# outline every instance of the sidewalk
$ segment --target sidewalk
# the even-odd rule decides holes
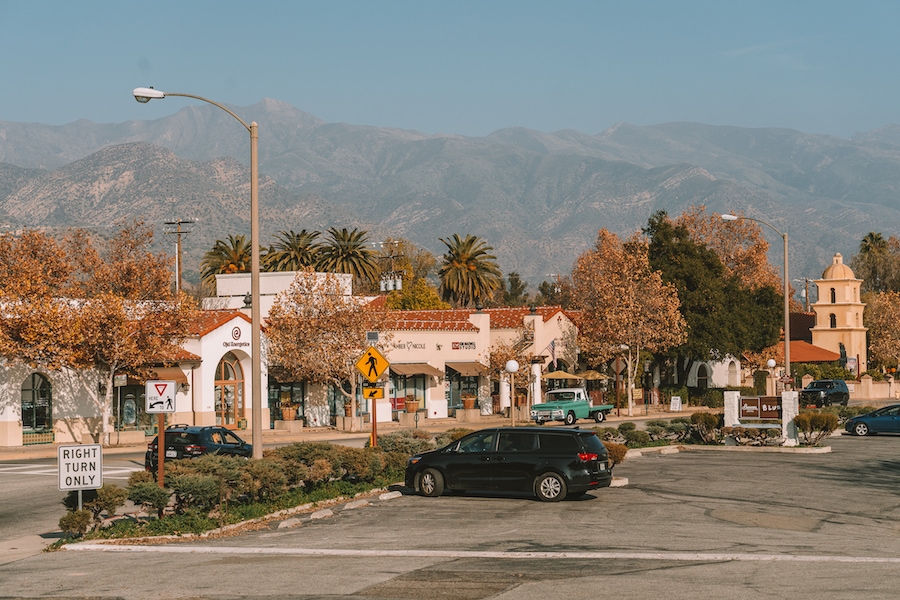
[[[262,434],[264,447],[274,445],[283,445],[303,441],[326,441],[339,443],[344,440],[367,440],[371,434],[371,424],[367,424],[363,432],[351,432],[341,431],[333,427],[305,428],[297,432],[291,432],[283,430],[265,429]],[[627,421],[637,422],[660,418],[669,419],[680,417],[690,417],[691,413],[707,409],[703,407],[685,407],[681,413],[670,412],[664,406],[651,406],[645,413],[645,406],[634,407],[632,417],[627,417],[627,408],[622,408],[619,415],[614,408],[605,422],[599,424],[592,421],[582,420],[576,424],[582,428],[605,427],[616,427],[619,423]],[[482,415],[478,422],[459,422],[455,418],[439,419],[422,419],[417,427],[434,434],[456,428],[479,429],[508,426],[511,420],[501,415]],[[58,446],[71,444],[54,443],[16,447],[0,447],[0,462],[46,458],[56,458]],[[125,444],[103,447],[104,456],[132,453],[145,450],[152,437],[148,437],[145,442],[134,444]],[[397,421],[377,423],[377,433],[382,435],[404,429]],[[238,435],[246,441],[250,442],[250,430],[238,430]],[[534,425],[530,421],[517,421],[516,426],[527,426]]]

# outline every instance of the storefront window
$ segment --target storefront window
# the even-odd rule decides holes
[[[425,374],[406,375],[392,374],[389,386],[389,397],[391,402],[392,410],[399,411],[405,410],[405,402],[407,397],[411,396],[419,402],[420,409],[425,407],[425,393],[427,381]]]
[[[138,385],[118,386],[114,395],[113,410],[115,429],[119,431],[133,430],[151,431],[157,420],[156,415],[148,415],[145,411],[145,387]]]
[[[39,373],[33,373],[22,383],[21,394],[21,408],[23,431],[28,432],[35,432],[52,431],[52,399],[51,386],[49,380]]]

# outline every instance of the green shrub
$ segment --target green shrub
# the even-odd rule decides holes
[[[717,443],[719,434],[718,428],[720,419],[719,415],[706,412],[698,412],[691,415],[692,433],[696,435],[702,443],[708,444]]]
[[[83,506],[91,512],[95,521],[100,521],[101,514],[105,513],[109,517],[114,516],[118,508],[124,505],[128,498],[128,494],[126,490],[115,485],[111,484],[105,484],[98,490],[96,490],[96,497],[92,500]]]
[[[720,408],[724,406],[724,390],[717,388],[709,388],[701,392],[697,401],[698,404],[709,408]]]
[[[831,435],[838,427],[838,417],[834,414],[830,412],[814,411],[806,411],[800,413],[793,419],[799,433],[801,443],[808,445],[817,445],[824,439]]]
[[[629,431],[636,430],[636,424],[632,422],[624,422],[618,425],[618,432],[623,434]]]
[[[60,529],[70,537],[81,537],[86,533],[93,520],[93,516],[90,510],[82,510],[68,511],[64,516],[60,518],[58,524]]]
[[[158,487],[155,483],[149,482],[140,482],[129,486],[128,491],[128,499],[141,506],[146,510],[156,510],[158,518],[162,518],[170,500],[171,494],[168,490]]]
[[[651,443],[651,437],[648,432],[641,430],[633,429],[635,430],[629,430],[624,433],[626,444],[633,447],[646,445]]]
[[[183,514],[190,510],[197,510],[208,512],[218,505],[221,500],[220,494],[221,490],[220,480],[216,476],[191,473],[183,473],[169,478],[171,487],[175,497],[175,504],[174,509],[176,514]]]
[[[444,447],[454,441],[474,432],[474,430],[466,428],[454,428],[435,435],[435,443],[438,448]]]
[[[140,471],[135,471],[130,474],[128,480],[126,487],[130,487],[138,483],[152,483],[156,481],[157,477],[157,473],[144,470]]]
[[[396,432],[383,435],[378,437],[378,446],[387,452],[399,452],[407,455],[407,456],[435,449],[437,446],[430,433],[424,430],[414,429],[404,429]]]

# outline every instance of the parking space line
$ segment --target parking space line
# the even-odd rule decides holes
[[[694,562],[728,562],[732,561],[759,562],[881,563],[900,564],[900,557],[863,557],[832,555],[803,555],[752,553],[633,552],[516,552],[417,550],[368,550],[346,549],[294,548],[164,545],[160,546],[134,545],[111,545],[89,542],[64,545],[63,550],[72,551],[137,552],[183,554],[264,555],[347,557],[384,557],[452,559],[475,558],[479,559],[606,560],[640,560]]]

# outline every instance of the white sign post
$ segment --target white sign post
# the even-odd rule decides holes
[[[82,490],[89,489],[100,489],[103,484],[102,449],[101,444],[84,444],[82,445],[64,445],[58,447],[58,472],[59,476],[58,487],[60,491],[78,490],[78,510],[82,510]]]
[[[175,413],[175,404],[176,382],[169,380],[148,380],[145,386],[145,413],[158,415],[157,457],[158,471],[157,477],[159,487],[164,488],[164,457],[167,446],[165,442],[165,413]]]
[[[154,380],[146,381],[145,392],[145,412],[149,414],[175,413],[175,403],[176,385],[175,381]]]

